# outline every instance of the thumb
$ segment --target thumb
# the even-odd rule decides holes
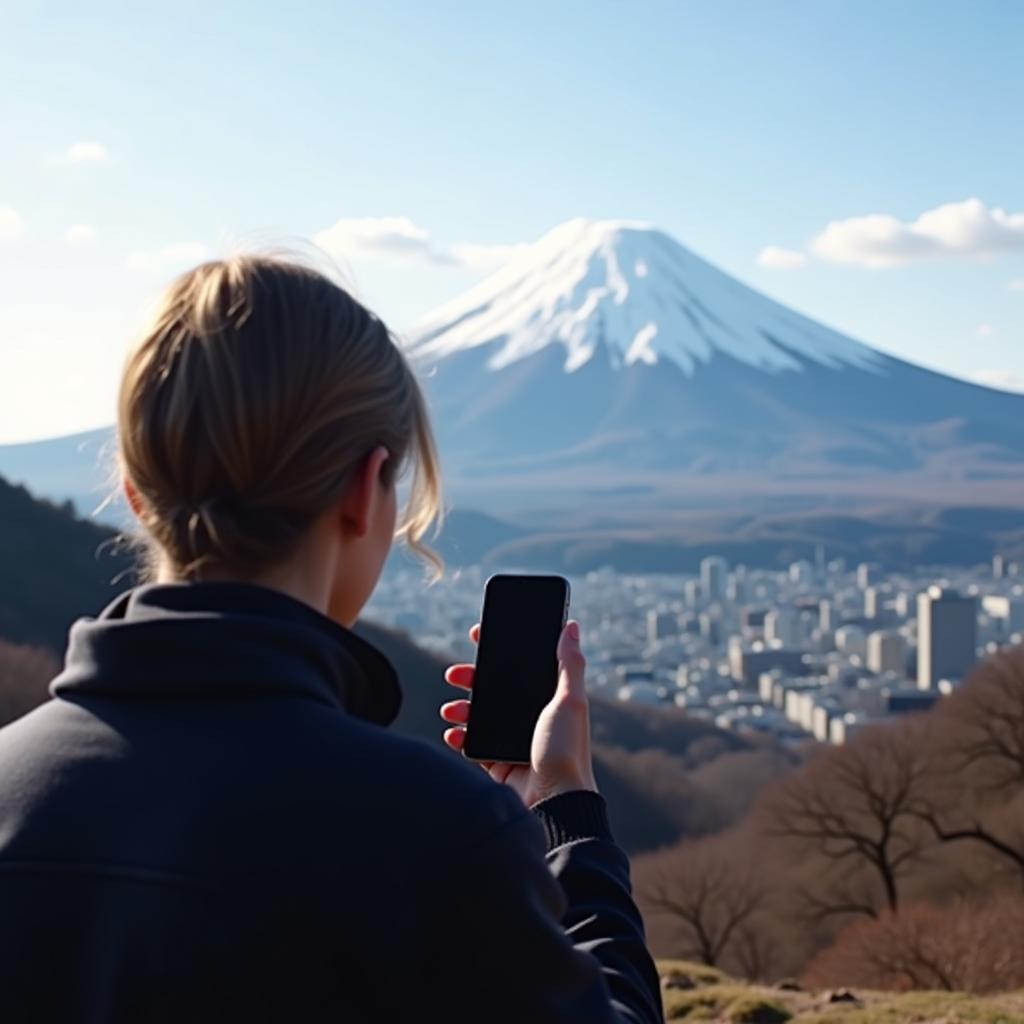
[[[563,629],[557,647],[557,654],[560,665],[558,688],[560,695],[582,699],[586,698],[585,675],[586,662],[580,646],[580,634],[579,625],[576,620],[570,620]]]

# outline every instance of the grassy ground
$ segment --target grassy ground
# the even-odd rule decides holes
[[[1024,1024],[1024,992],[994,996],[975,996],[959,993],[929,992],[889,993],[854,990],[855,1001],[830,1002],[830,992],[793,991],[750,985],[735,981],[710,968],[678,961],[659,961],[667,1021],[716,1022],[723,1024],[784,1024],[790,1020],[799,1024]]]

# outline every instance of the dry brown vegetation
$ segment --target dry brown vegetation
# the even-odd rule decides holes
[[[768,980],[789,973],[820,985],[861,984],[890,989],[923,988],[991,992],[1024,986],[1024,957],[1013,950],[1024,923],[1024,649],[998,654],[982,665],[967,685],[928,714],[865,732],[846,747],[821,749],[803,767],[767,790],[742,825],[710,840],[691,841],[640,859],[635,866],[636,887],[656,953],[722,966],[746,978]]]
[[[0,638],[0,725],[19,717],[47,698],[48,686],[60,667],[56,658],[49,650],[35,646],[12,643]]]
[[[947,906],[916,905],[880,915],[877,919],[860,922],[844,930],[834,944],[815,958],[804,973],[804,981],[813,986],[858,985],[899,991],[917,989],[988,993],[1024,988],[1024,950],[1017,938],[1024,933],[1024,898],[958,900]]]

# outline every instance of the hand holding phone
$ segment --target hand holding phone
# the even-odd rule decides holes
[[[583,789],[596,790],[590,750],[589,708],[585,685],[585,660],[580,648],[578,622],[563,625],[568,595],[568,583],[558,577],[492,577],[485,596],[483,622],[469,631],[472,639],[481,644],[477,665],[455,664],[444,673],[449,684],[474,691],[474,701],[454,700],[442,706],[440,716],[457,727],[445,731],[445,742],[481,763],[496,780],[513,786],[528,806],[562,792]]]

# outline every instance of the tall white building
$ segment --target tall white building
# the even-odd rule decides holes
[[[801,560],[791,564],[789,568],[789,578],[792,583],[799,587],[808,587],[814,582],[814,567],[809,561]]]
[[[788,608],[782,608],[771,611],[766,615],[764,629],[765,641],[769,646],[781,648],[793,648],[797,646],[799,641],[798,618],[794,609]]]
[[[971,596],[963,596],[955,591],[933,586],[918,596],[918,688],[924,690],[935,689],[941,679],[959,681],[966,675],[977,661],[977,600]]]
[[[721,600],[724,596],[726,580],[728,573],[728,564],[726,560],[718,556],[711,556],[701,561],[701,589],[705,602],[710,604]]]
[[[866,655],[866,636],[864,630],[855,625],[846,625],[835,631],[835,642],[838,650],[850,656],[858,657],[863,661]]]
[[[650,609],[647,613],[646,621],[648,642],[653,644],[660,640],[679,635],[678,617],[670,611],[662,609]]]
[[[872,632],[867,639],[867,667],[876,674],[891,672],[903,675],[906,670],[907,643],[904,637],[898,631],[882,631]]]
[[[834,609],[831,600],[827,599],[822,599],[819,603],[819,627],[823,632],[833,630],[835,625],[834,618]]]
[[[999,623],[1001,633],[1007,637],[1012,634],[1024,632],[1024,600],[1007,596],[992,595],[982,598],[982,605],[986,614]]]

